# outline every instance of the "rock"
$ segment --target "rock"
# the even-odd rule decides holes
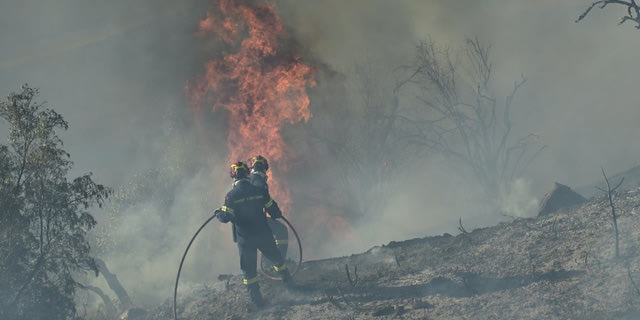
[[[552,190],[546,194],[540,204],[538,212],[538,216],[544,216],[552,213],[564,208],[570,207],[584,202],[587,200],[569,187],[565,185],[556,182]]]
[[[130,308],[124,311],[118,318],[120,320],[131,320],[142,319],[147,313],[147,311],[143,309],[133,307],[135,308]]]

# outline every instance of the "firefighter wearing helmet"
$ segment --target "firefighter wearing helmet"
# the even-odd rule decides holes
[[[251,171],[249,178],[252,184],[258,187],[264,188],[268,190],[267,178],[267,173],[269,166],[267,159],[260,155],[259,155],[250,159],[249,163]]]
[[[228,192],[225,198],[224,206],[216,210],[218,220],[223,223],[232,222],[234,239],[238,246],[240,258],[240,265],[251,302],[256,306],[260,307],[265,304],[258,285],[257,270],[257,250],[260,250],[265,257],[274,262],[274,269],[281,277],[285,284],[289,288],[293,285],[293,281],[288,270],[283,257],[277,247],[266,219],[265,211],[275,218],[283,216],[277,204],[270,196],[267,189],[256,187],[249,180],[249,169],[245,163],[237,162],[231,165],[230,174],[234,181],[232,190]]]
[[[253,185],[264,189],[268,192],[267,173],[269,166],[267,159],[260,155],[257,155],[249,160],[251,172],[249,179]],[[273,216],[267,220],[268,225],[272,232],[277,246],[280,251],[282,256],[286,259],[288,247],[288,230],[286,226],[275,218],[277,218]],[[275,265],[274,261],[269,259],[271,264]]]

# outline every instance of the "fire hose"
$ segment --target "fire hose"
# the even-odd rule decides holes
[[[191,239],[182,257],[179,267],[177,275],[174,289],[173,306],[173,310],[174,320],[177,320],[177,310],[176,308],[177,294],[179,279],[182,267],[187,254],[192,244],[198,235],[205,226],[217,216],[217,213],[215,213],[203,223]],[[280,217],[287,225],[295,235],[298,244],[299,250],[299,258],[298,263],[295,269],[291,273],[292,276],[298,271],[301,265],[302,261],[302,248],[300,240],[298,235],[296,231],[290,223],[285,217]],[[270,278],[272,277],[266,275]]]
[[[289,228],[293,233],[296,239],[296,241],[298,245],[299,252],[299,256],[297,264],[295,268],[291,270],[291,276],[295,275],[299,269],[302,263],[302,247],[300,241],[300,240],[296,231],[290,223],[285,217],[281,217],[282,220],[286,223]],[[260,263],[261,269],[261,270],[266,277],[273,280],[277,280],[281,278],[277,277],[272,276],[265,272],[263,262],[262,264],[262,259],[264,259],[264,254],[263,256],[262,254]]]

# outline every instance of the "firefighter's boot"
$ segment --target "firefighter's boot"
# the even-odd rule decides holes
[[[295,285],[292,277],[288,269],[284,268],[284,269],[279,268],[277,271],[283,282],[286,288],[290,290],[295,288]]]
[[[253,305],[259,308],[263,306],[264,306],[265,303],[260,292],[260,288],[258,284],[257,283],[253,283],[246,286],[248,291],[249,297]]]

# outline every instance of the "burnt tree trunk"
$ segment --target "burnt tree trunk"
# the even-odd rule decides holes
[[[93,292],[96,294],[102,299],[105,306],[105,312],[107,317],[110,318],[114,318],[116,317],[118,313],[110,298],[100,289],[100,288],[92,286],[82,285],[80,287]]]
[[[117,296],[120,302],[120,310],[124,310],[129,308],[133,306],[131,300],[126,291],[117,278],[117,276],[109,271],[104,261],[96,258],[95,260],[99,271],[102,274],[110,288],[112,289]]]

